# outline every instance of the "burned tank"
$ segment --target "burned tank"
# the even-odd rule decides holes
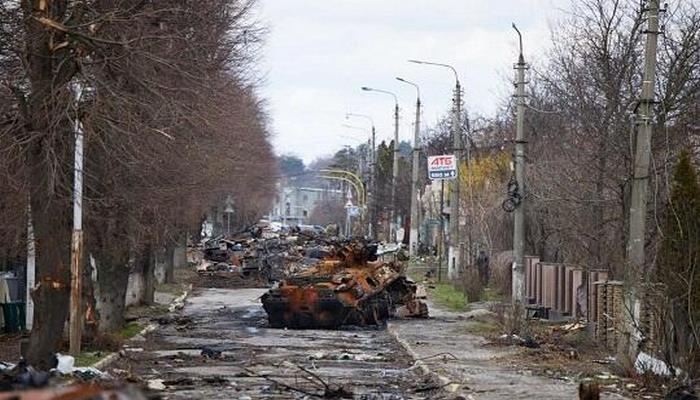
[[[415,284],[402,275],[403,263],[398,261],[386,262],[377,259],[377,245],[356,241],[339,246],[319,263],[299,273],[282,280],[277,286],[269,290],[262,298],[263,307],[267,313],[270,326],[276,328],[307,329],[315,328],[326,329],[334,329],[344,325],[374,325],[381,324],[401,307],[403,316],[427,316],[427,306],[415,298],[416,288]]]

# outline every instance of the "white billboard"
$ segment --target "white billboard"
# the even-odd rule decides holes
[[[456,161],[454,155],[441,155],[439,156],[432,156],[428,157],[428,173],[430,179],[454,179],[458,176]]]

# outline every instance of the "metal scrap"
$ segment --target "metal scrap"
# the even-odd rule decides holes
[[[198,260],[195,269],[201,276],[256,281],[267,283],[278,282],[292,275],[299,273],[316,264],[326,257],[332,256],[336,246],[334,239],[316,231],[296,229],[286,232],[275,231],[265,226],[256,225],[243,232],[227,237],[222,236],[206,240],[198,245],[198,250],[203,255]]]
[[[345,325],[379,325],[392,316],[396,315],[397,307],[401,307],[403,317],[425,317],[428,313],[427,306],[415,298],[416,285],[402,275],[404,263],[400,261],[383,261],[377,258],[377,244],[367,243],[360,240],[337,244],[329,249],[328,256],[318,263],[286,278],[266,293],[262,298],[263,307],[267,313],[270,326],[277,328],[292,328],[299,329],[318,328],[333,329]],[[393,257],[397,260],[401,257]]]

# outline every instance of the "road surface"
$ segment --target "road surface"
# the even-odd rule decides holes
[[[126,357],[111,367],[115,375],[123,375],[125,370],[138,380],[151,386],[153,394],[165,399],[282,399],[349,398],[366,400],[439,399],[495,400],[544,399],[577,399],[577,381],[538,376],[532,371],[509,363],[514,348],[490,346],[484,338],[470,333],[470,317],[445,310],[436,304],[430,304],[431,319],[393,320],[380,329],[308,330],[268,329],[266,316],[259,299],[266,289],[225,289],[199,288],[190,296],[185,307],[144,338],[130,342]],[[605,393],[602,398],[609,400],[624,398],[614,393]]]
[[[127,352],[129,360],[121,360],[114,368],[130,370],[132,375],[150,384],[158,394],[167,399],[301,399],[334,392],[340,395],[345,392],[358,400],[448,398],[434,389],[437,385],[425,375],[395,338],[386,329],[314,330],[288,330],[267,328],[266,316],[259,300],[265,289],[199,289],[187,300],[187,304],[177,317],[161,326],[144,340],[131,343]],[[203,349],[215,357],[209,358],[202,355]]]

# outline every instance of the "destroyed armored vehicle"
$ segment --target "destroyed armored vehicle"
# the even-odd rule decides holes
[[[380,325],[400,308],[402,316],[427,316],[427,306],[415,298],[416,288],[415,284],[402,275],[403,263],[377,260],[377,245],[356,241],[335,247],[333,251],[317,264],[283,280],[262,297],[263,307],[267,313],[270,326],[276,328],[308,329],[312,328],[331,329],[346,325]]]

